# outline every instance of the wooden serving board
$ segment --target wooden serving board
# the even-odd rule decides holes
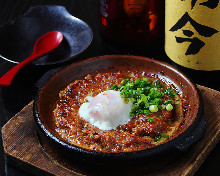
[[[112,168],[99,170],[84,164],[76,164],[69,162],[57,153],[49,152],[51,150],[44,150],[38,140],[34,124],[32,106],[33,108],[33,101],[29,104],[9,121],[2,129],[2,134],[3,144],[7,160],[7,161],[28,172],[34,175],[55,175],[60,176],[83,175],[116,175],[116,173],[129,175],[155,175],[160,176],[193,175],[219,140],[220,138],[220,113],[219,109],[220,105],[220,92],[198,85],[198,87],[201,92],[204,102],[204,118],[207,122],[207,128],[204,137],[180,158],[176,161],[168,166],[156,171],[149,171],[147,168],[148,163],[144,164],[141,166],[136,166],[129,168],[125,168],[119,171],[116,171]]]

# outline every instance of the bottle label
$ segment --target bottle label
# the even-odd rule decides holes
[[[198,70],[220,70],[220,5],[219,0],[166,0],[165,11],[165,49],[166,53],[171,60],[182,66]]]

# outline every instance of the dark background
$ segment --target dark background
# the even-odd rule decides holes
[[[49,5],[47,4],[60,5],[65,6],[68,11],[74,16],[79,18],[86,22],[91,28],[93,32],[94,37],[92,43],[88,49],[74,60],[72,62],[96,56],[104,55],[109,54],[134,54],[141,55],[154,58],[160,60],[173,64],[171,61],[166,55],[162,47],[155,50],[147,51],[147,50],[138,52],[138,51],[129,52],[117,50],[110,49],[107,44],[103,41],[99,31],[97,11],[97,0],[0,0],[0,26],[15,18],[20,16],[26,12],[31,6],[40,5]],[[37,69],[31,69],[25,68],[17,75],[16,79],[11,87],[7,88],[0,88],[0,128],[12,117],[18,112],[33,99],[34,93],[34,85],[37,80],[47,71],[52,68]],[[220,151],[219,142],[214,149],[207,158],[195,174],[196,176],[215,175],[219,175]],[[9,176],[23,176],[30,175],[26,173],[6,162],[4,158],[4,154],[2,144],[2,140],[0,137],[0,176],[8,175]],[[207,78],[203,78],[199,77],[199,73],[194,75],[190,75],[195,83],[203,85],[214,89],[219,90],[219,84],[218,80],[208,82]],[[8,62],[0,59],[0,76],[2,75],[14,65],[14,64]],[[219,78],[219,74],[215,72],[214,75]],[[189,74],[186,70],[184,74]]]

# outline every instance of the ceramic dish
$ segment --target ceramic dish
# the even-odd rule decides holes
[[[58,31],[62,32],[64,36],[64,40],[60,46],[53,52],[33,62],[32,64],[37,65],[51,65],[60,64],[68,61],[72,59],[84,51],[90,44],[92,40],[93,36],[92,32],[89,26],[83,21],[73,16],[62,6],[54,6],[35,6],[31,8],[22,16],[15,19],[0,27],[0,54],[6,58],[9,62],[18,63],[29,56],[32,52],[34,44],[39,37],[46,33],[50,31]]]
[[[166,157],[183,151],[187,151],[187,149],[199,140],[202,136],[205,130],[205,123],[202,117],[203,113],[203,104],[196,87],[188,78],[176,69],[165,63],[145,57],[126,55],[111,55],[109,56],[103,56],[82,61],[68,66],[54,74],[46,81],[44,80],[42,85],[34,101],[34,116],[40,139],[53,146],[56,146],[58,152],[72,159],[90,162],[97,164],[126,164],[137,163],[145,161],[150,161],[154,159],[160,159],[165,156]],[[183,106],[188,107],[184,113],[184,128],[175,138],[165,143],[153,148],[140,151],[116,153],[109,153],[95,152],[91,150],[87,150],[67,143],[62,140],[56,132],[52,113],[58,97],[59,91],[66,87],[71,82],[74,80],[80,79],[90,73],[120,71],[134,70],[144,71],[153,75],[157,75],[162,79],[176,87],[179,92],[180,92],[183,99]]]

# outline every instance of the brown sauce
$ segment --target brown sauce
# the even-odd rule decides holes
[[[119,84],[126,78],[133,80],[147,76],[142,73],[129,73],[117,72],[115,73],[99,73],[94,76],[88,76],[81,80],[76,80],[68,85],[64,90],[60,91],[59,95],[60,99],[55,108],[53,113],[57,132],[63,140],[73,145],[75,145],[85,149],[93,150],[99,152],[109,152],[113,153],[138,151],[154,147],[170,140],[174,137],[177,132],[182,120],[182,105],[180,97],[176,94],[175,99],[174,108],[171,112],[164,109],[157,112],[146,115],[140,114],[135,116],[125,125],[118,126],[116,130],[102,130],[92,125],[79,116],[78,112],[81,105],[88,100],[85,99],[89,95],[93,97],[111,87],[115,84]],[[153,82],[156,78],[148,78],[148,81]],[[156,141],[161,134],[166,134],[166,137],[161,137]],[[166,88],[168,86],[161,81]],[[163,99],[169,99],[165,95]],[[153,118],[153,121],[149,121],[149,118]]]

